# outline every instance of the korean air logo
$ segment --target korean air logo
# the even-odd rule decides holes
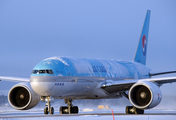
[[[142,46],[143,56],[147,55],[146,54],[147,41],[146,37],[147,36],[143,35],[142,40]]]

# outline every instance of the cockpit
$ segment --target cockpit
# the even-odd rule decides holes
[[[44,70],[34,70],[33,69],[32,74],[54,74],[52,70],[48,69]]]

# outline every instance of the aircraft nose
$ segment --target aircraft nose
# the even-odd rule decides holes
[[[31,76],[30,81],[31,86],[32,88],[38,95],[43,96],[49,96],[50,94],[51,89],[52,87],[52,83],[48,82],[45,82],[45,80],[43,76]]]
[[[57,95],[61,96],[62,92],[62,89],[64,85],[64,83],[59,81],[57,78],[50,76],[31,76],[30,80],[30,84],[32,88],[34,91],[35,92],[39,95],[42,96],[59,96]]]

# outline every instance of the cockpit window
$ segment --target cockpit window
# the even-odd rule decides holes
[[[37,70],[33,70],[33,72],[31,73],[35,74],[39,74],[39,71]]]
[[[53,71],[51,70],[34,70],[33,69],[32,74],[46,74],[44,73],[49,74],[53,74]]]
[[[46,73],[51,74],[53,74],[53,71],[51,70],[46,70]]]
[[[46,70],[46,73],[50,74],[49,70]]]
[[[39,70],[39,74],[45,73],[45,70]]]

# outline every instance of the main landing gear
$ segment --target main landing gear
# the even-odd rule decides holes
[[[126,114],[144,114],[144,110],[139,109],[133,106],[127,106],[126,109]]]
[[[68,105],[66,106],[61,106],[60,109],[60,114],[78,114],[79,109],[77,108],[79,107],[75,106],[72,105],[73,99],[64,99],[66,104]]]
[[[47,113],[54,114],[54,108],[50,106],[52,105],[50,103],[51,99],[49,95],[48,97],[46,97],[47,102],[46,105],[48,107],[45,107],[44,112],[44,114],[49,114]]]
[[[61,106],[60,109],[60,114],[78,114],[79,108],[76,106],[74,106],[72,105],[73,99],[64,99],[66,104],[68,105],[66,106]],[[49,96],[45,97],[41,97],[42,102],[43,101],[47,101],[46,105],[47,107],[46,106],[44,110],[44,114],[48,115],[46,114],[49,114],[47,113],[54,114],[54,109],[55,108],[51,107],[51,102],[50,104],[51,100],[51,97]]]
[[[144,114],[144,110],[136,108],[137,107],[131,106],[126,106],[126,114]],[[127,92],[120,92],[120,94],[127,98],[129,101],[129,98],[127,94],[125,93]]]

